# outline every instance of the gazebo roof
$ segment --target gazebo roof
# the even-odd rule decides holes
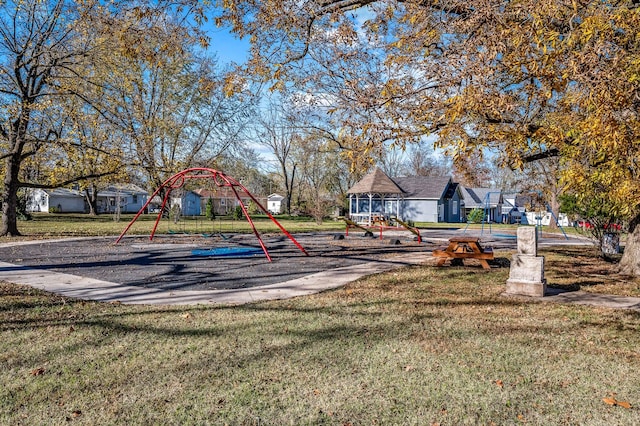
[[[346,192],[349,194],[371,194],[375,193],[380,194],[402,194],[404,191],[390,178],[380,169],[376,167],[374,170],[365,176],[351,188]]]

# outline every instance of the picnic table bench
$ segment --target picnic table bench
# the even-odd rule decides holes
[[[479,237],[470,237],[460,236],[450,238],[448,246],[442,247],[433,251],[432,256],[439,258],[436,266],[442,266],[449,259],[453,265],[454,260],[457,259],[462,263],[464,259],[478,259],[484,269],[491,269],[487,261],[494,259],[493,249],[489,247],[482,248]]]

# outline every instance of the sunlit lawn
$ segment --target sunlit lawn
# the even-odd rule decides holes
[[[118,220],[111,214],[92,216],[85,214],[66,214],[34,213],[31,220],[18,221],[18,229],[27,238],[40,238],[64,236],[92,236],[119,235],[134,217],[130,214],[122,215]],[[158,234],[183,233],[206,234],[224,232],[252,232],[249,223],[244,219],[234,220],[229,217],[218,217],[213,220],[209,220],[202,216],[197,217],[183,217],[177,223],[167,218],[161,218],[156,231]],[[310,217],[290,217],[278,214],[275,219],[286,229],[291,232],[343,231],[346,224],[341,220],[326,219],[322,224],[318,224]],[[475,230],[482,230],[488,232],[515,232],[517,225],[489,224],[472,224],[424,223],[415,223],[420,228],[451,228]],[[150,235],[157,218],[157,214],[145,214],[140,216],[127,232],[130,235]],[[278,232],[280,228],[264,215],[252,216],[258,232]],[[588,235],[580,230],[565,228],[565,232],[570,235]],[[562,232],[543,227],[542,231]],[[0,241],[7,240],[0,237]]]
[[[30,238],[64,236],[91,236],[120,235],[132,219],[134,215],[123,215],[116,221],[113,215],[104,215],[94,216],[79,214],[34,214],[32,220],[18,221],[18,227],[21,233]],[[201,217],[183,217],[177,223],[164,217],[159,221],[157,229],[157,234],[176,233],[184,233],[207,234],[221,232],[252,232],[249,223],[244,219],[236,220],[226,217],[219,217],[211,220]],[[286,216],[276,216],[277,221],[290,232],[311,232],[333,230],[344,230],[344,221],[327,220],[319,226],[312,218],[290,218]],[[133,235],[146,235],[150,234],[157,218],[157,214],[146,214],[139,217],[126,234]],[[266,216],[253,216],[256,229],[260,232],[272,232],[279,231],[279,227]]]
[[[362,279],[341,289],[303,298],[238,306],[180,308],[107,304],[72,300],[9,284],[0,284],[0,424],[182,424],[279,425],[283,424],[384,425],[538,424],[627,425],[640,424],[640,315],[635,312],[544,303],[502,296],[509,268],[500,268],[485,272],[478,266],[436,268],[425,265]],[[546,252],[548,281],[598,291],[599,287],[616,285],[628,292],[638,291],[638,283],[614,276],[610,282],[602,272],[606,265],[591,255],[590,249],[559,249]]]

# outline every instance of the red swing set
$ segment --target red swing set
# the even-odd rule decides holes
[[[123,237],[152,201],[160,192],[163,188],[167,189],[159,212],[151,233],[149,239],[152,240],[155,234],[156,230],[168,201],[172,190],[182,188],[187,180],[194,179],[212,179],[214,184],[219,188],[224,187],[230,188],[238,201],[243,213],[259,242],[259,243],[269,262],[271,262],[271,258],[265,245],[238,193],[238,188],[249,196],[252,200],[305,255],[309,256],[306,251],[296,240],[272,215],[268,210],[264,208],[252,194],[243,185],[233,178],[217,170],[209,168],[190,168],[177,173],[166,180],[152,195],[119,236],[115,243],[118,244]]]

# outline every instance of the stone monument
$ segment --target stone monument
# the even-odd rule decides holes
[[[506,293],[512,295],[520,295],[541,297],[545,295],[546,289],[546,280],[544,277],[544,256],[537,256],[537,235],[536,228],[532,226],[524,226],[517,229],[517,247],[518,253],[513,255],[510,266],[510,273],[506,288]]]

